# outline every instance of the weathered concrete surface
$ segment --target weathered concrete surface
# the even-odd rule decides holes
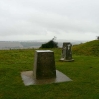
[[[33,71],[27,71],[21,72],[21,76],[23,81],[25,85],[25,86],[34,85],[46,84],[57,83],[62,82],[73,81],[71,79],[61,72],[57,70],[56,71],[56,78],[44,79],[38,79],[40,80],[36,79],[35,78],[33,75]]]
[[[42,79],[51,78],[55,78],[56,76],[55,60],[54,57],[54,52],[50,50],[36,50],[35,53],[34,67],[33,72],[34,70],[33,74],[35,79]]]
[[[74,59],[72,59],[72,53],[71,49],[72,45],[70,42],[64,42],[63,45],[61,57],[60,61],[74,61]]]

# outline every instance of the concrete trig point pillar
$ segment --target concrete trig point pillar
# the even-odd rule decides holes
[[[26,86],[31,85],[47,84],[53,83],[64,82],[68,81],[72,81],[71,79],[61,72],[57,70],[56,71],[55,65],[54,52],[50,50],[36,50],[35,55],[34,65],[34,69],[31,71],[25,71],[21,72],[21,76],[23,81]]]
[[[35,61],[34,59],[35,63],[34,61],[34,67],[33,72],[34,70],[33,74],[35,79],[42,79],[51,78],[55,78],[56,76],[55,60],[54,57],[54,52],[50,50],[36,50],[35,55]]]
[[[74,61],[74,59],[72,59],[72,53],[71,49],[72,45],[70,42],[64,42],[63,45],[61,56],[60,62],[61,61]]]

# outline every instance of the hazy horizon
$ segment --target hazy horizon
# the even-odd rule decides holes
[[[45,41],[41,41],[43,42],[37,41],[0,41],[0,49],[17,49],[30,48],[38,48],[43,44],[47,42]],[[59,42],[60,41],[54,41],[58,43],[58,47],[62,47],[63,43],[64,42],[70,42],[68,41],[63,41]],[[71,41],[72,45],[83,43],[85,42],[77,41],[72,41],[72,43]]]
[[[52,40],[52,39],[45,40],[41,39],[36,39],[38,40],[1,40],[0,42],[46,42]],[[81,42],[79,41],[83,42],[92,41],[92,40],[71,40],[61,39],[57,39],[53,41],[58,42],[65,42],[65,41],[69,42],[67,41],[72,42]],[[94,40],[96,39],[92,39]]]

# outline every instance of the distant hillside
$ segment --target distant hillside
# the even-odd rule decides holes
[[[20,42],[21,45],[25,48],[39,48],[42,44],[43,42]],[[44,43],[45,43],[46,42],[44,42]]]
[[[0,41],[0,50],[5,49],[20,49],[24,48],[22,49],[27,48],[38,48],[43,44],[47,42],[33,41]],[[61,48],[63,46],[63,42],[67,42],[65,39],[62,43],[62,41],[58,42],[58,46]],[[81,41],[72,41],[72,43],[71,41],[72,45],[81,43]]]
[[[96,40],[92,41],[84,43],[78,45],[74,45],[72,48],[72,50],[73,54],[86,55],[90,55],[99,56],[99,40]]]
[[[19,43],[21,42],[12,42],[0,41],[0,49],[14,49],[23,48],[23,46]]]

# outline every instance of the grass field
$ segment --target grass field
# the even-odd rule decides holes
[[[61,49],[50,49],[54,51],[55,57],[56,69],[62,72],[74,81],[69,82],[55,83],[43,85],[38,85],[24,86],[23,82],[21,78],[20,74],[22,71],[33,70],[34,56],[35,49],[22,49],[20,50],[0,50],[0,99],[99,99],[99,57],[91,56],[77,55],[73,55],[73,59],[75,59],[75,61],[73,62],[61,62],[59,61],[61,53]]]

